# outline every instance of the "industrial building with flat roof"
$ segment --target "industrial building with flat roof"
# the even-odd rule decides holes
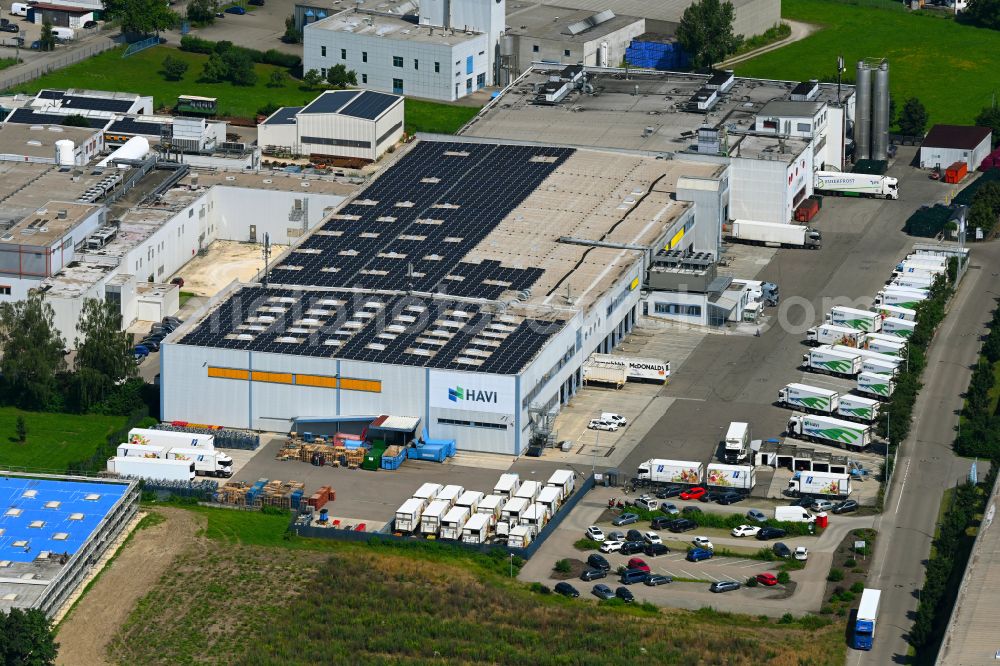
[[[697,239],[695,205],[682,182],[693,177],[718,183],[725,179],[725,165],[659,159],[623,152],[469,141],[421,141],[408,147],[393,165],[275,261],[264,284],[235,287],[167,338],[162,348],[163,419],[286,432],[298,416],[354,417],[388,412],[421,418],[432,437],[455,438],[463,449],[519,455],[544,420],[579,389],[581,363],[593,352],[610,352],[633,327],[639,316],[640,288],[652,256],[662,248],[690,249]],[[724,188],[715,187],[715,211],[723,209]]]

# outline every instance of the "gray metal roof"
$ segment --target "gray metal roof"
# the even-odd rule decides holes
[[[794,101],[774,100],[766,103],[760,111],[759,115],[764,116],[787,117],[813,117],[820,109],[824,103],[813,101]]]

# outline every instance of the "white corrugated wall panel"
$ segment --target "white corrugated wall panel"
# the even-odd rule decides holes
[[[213,378],[208,376],[208,367],[247,368],[248,352],[173,344],[168,343],[161,348],[161,387],[163,408],[161,418],[166,421],[178,420],[240,428],[250,427],[250,382],[240,380]]]

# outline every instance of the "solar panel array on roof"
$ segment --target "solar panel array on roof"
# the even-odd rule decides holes
[[[66,124],[67,115],[41,113],[25,108],[15,109],[13,113],[7,121],[22,124],[45,124],[64,125],[71,126]],[[101,118],[85,117],[89,126],[95,129],[102,129],[109,121],[108,117]]]
[[[295,123],[295,116],[305,107],[297,106],[295,107],[283,107],[266,119],[263,124],[268,125],[293,124]]]
[[[337,91],[325,92],[304,108],[301,113],[336,113],[344,106],[360,93],[360,91],[353,90],[351,91]]]
[[[62,108],[69,108],[112,112],[117,113],[127,113],[132,109],[134,102],[130,100],[112,99],[82,96],[65,95],[62,99]]]
[[[369,91],[363,93],[338,112],[343,115],[373,120],[377,118],[401,98],[398,96]]]
[[[507,292],[530,288],[544,272],[536,267],[509,267],[492,260],[473,263],[461,260],[575,151],[565,148],[433,142],[420,143],[294,249],[269,275],[273,288],[247,287],[233,296],[181,340],[182,344],[496,373],[516,374],[562,324],[485,311],[475,304],[377,293],[414,291],[495,300]]]
[[[163,125],[160,123],[140,121],[134,118],[125,118],[114,121],[105,131],[113,133],[160,136]]]
[[[38,97],[45,99],[60,99],[65,95],[64,91],[56,90],[43,90],[39,92]]]

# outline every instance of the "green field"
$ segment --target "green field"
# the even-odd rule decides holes
[[[250,87],[235,86],[229,83],[203,83],[198,81],[208,56],[186,52],[158,45],[123,60],[119,49],[105,52],[78,63],[51,73],[17,88],[18,92],[34,93],[43,88],[81,88],[129,92],[153,96],[156,109],[172,108],[178,96],[184,94],[217,97],[219,116],[253,118],[258,110],[269,104],[281,106],[298,106],[307,104],[322,91],[307,89],[300,80],[287,77],[282,87],[267,86],[273,70],[288,71],[276,66],[256,63],[257,85]],[[453,133],[479,110],[475,108],[406,99],[405,122],[407,131]],[[181,81],[167,81],[160,72],[163,60],[169,54],[188,63],[189,67]]]
[[[822,25],[823,29],[803,40],[768,53],[736,66],[736,74],[743,76],[792,80],[818,79],[836,81],[836,56],[844,55],[847,70],[844,81],[853,82],[856,61],[867,58],[887,57],[890,64],[890,88],[899,110],[907,97],[916,96],[924,103],[930,113],[930,123],[949,123],[970,124],[982,108],[990,105],[1000,77],[1000,32],[963,25],[952,20],[924,14],[878,9],[825,0],[783,0],[781,13],[785,18]]]
[[[203,533],[138,604],[110,641],[110,660],[123,664],[251,663],[290,666],[301,664],[642,664],[842,664],[845,657],[842,623],[815,617],[785,621],[704,610],[694,612],[592,600],[589,586],[575,582],[582,598],[573,600],[535,590],[509,577],[507,556],[490,557],[431,542],[376,544],[281,538],[288,517],[248,512],[192,507],[208,521]],[[176,584],[182,570],[184,585]]]
[[[2,407],[0,411],[0,468],[18,467],[64,472],[69,464],[92,456],[99,445],[103,444],[111,433],[125,425],[126,417],[94,415],[78,415],[57,413],[26,412],[10,407]],[[18,443],[15,431],[16,420],[19,415],[24,417],[28,432],[25,444]]]

